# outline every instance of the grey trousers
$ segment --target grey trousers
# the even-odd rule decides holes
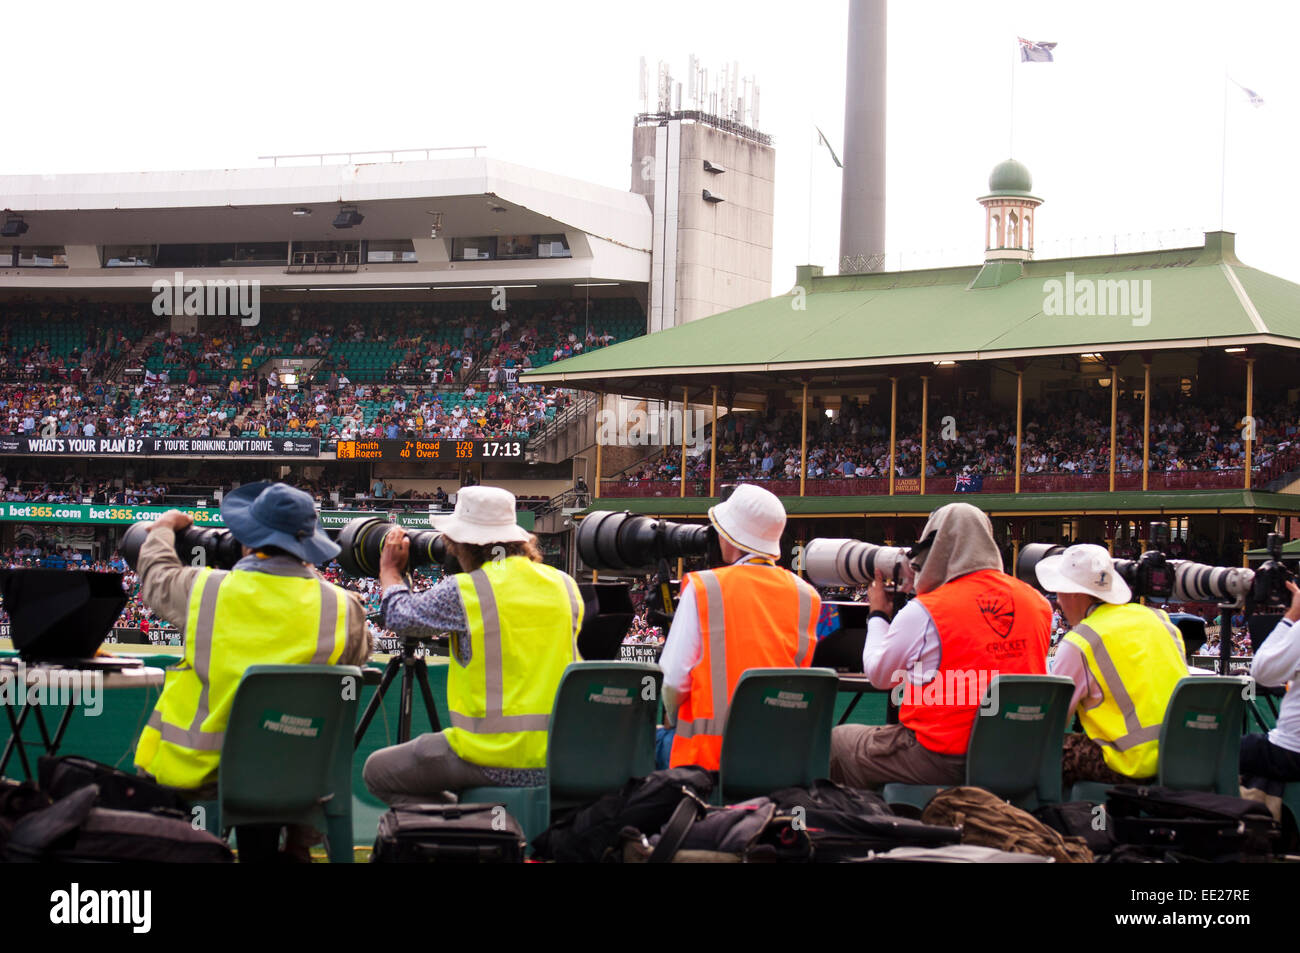
[[[488,786],[493,783],[480,767],[460,758],[450,746],[443,733],[426,733],[408,742],[376,750],[368,757],[363,768],[363,779],[369,791],[390,806],[430,803],[451,802],[450,793],[477,786]]]
[[[912,731],[903,725],[869,726],[850,724],[835,727],[831,733],[830,780],[850,787],[865,788],[878,788],[888,783],[943,785],[963,784],[965,780],[965,757],[933,752],[921,745]]]

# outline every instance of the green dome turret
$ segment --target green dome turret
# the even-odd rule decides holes
[[[1010,158],[996,165],[989,176],[989,193],[995,195],[1030,195],[1032,190],[1032,177],[1026,166],[1014,159]]]

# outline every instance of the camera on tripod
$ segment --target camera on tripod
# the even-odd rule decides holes
[[[231,569],[243,555],[243,546],[228,529],[204,528],[192,525],[175,533],[175,552],[182,562],[191,565],[199,565],[222,569]],[[123,557],[132,570],[137,570],[140,550],[153,523],[145,520],[131,525],[123,535],[119,547]]]

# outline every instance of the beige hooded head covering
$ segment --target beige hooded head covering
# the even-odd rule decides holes
[[[991,521],[984,512],[972,504],[959,502],[943,506],[932,513],[921,534],[922,543],[934,534],[931,545],[913,558],[912,563],[916,570],[915,590],[919,594],[924,594],[958,577],[975,571],[987,569],[1003,570],[1002,557],[993,537]]]

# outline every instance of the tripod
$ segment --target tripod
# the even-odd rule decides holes
[[[431,649],[434,641],[415,638],[404,639],[401,655],[395,654],[389,660],[379,685],[370,700],[359,722],[354,735],[354,748],[359,746],[375,714],[382,704],[386,692],[400,670],[402,674],[397,739],[398,744],[411,739],[411,720],[414,696],[414,683],[418,680],[431,729],[435,733],[441,730],[436,708],[428,680],[427,666],[425,658],[416,654],[420,641],[429,641]]]

